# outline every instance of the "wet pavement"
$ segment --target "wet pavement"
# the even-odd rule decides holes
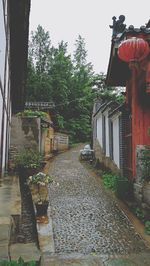
[[[30,229],[33,223],[32,219],[31,212],[29,212],[29,204],[27,204],[24,196],[21,203],[21,196],[20,191],[19,180],[17,176],[6,176],[1,180],[0,187],[0,260],[18,260],[19,257],[22,257],[25,261],[29,261],[34,260],[39,261],[41,256],[40,252],[35,243],[31,241],[33,238],[33,226],[31,231]],[[17,236],[21,237],[20,241],[21,240],[28,242],[29,243],[17,243]],[[22,216],[24,221],[21,223],[21,228],[18,227],[18,223],[15,221],[20,221]],[[27,190],[24,190],[23,193],[27,193]],[[27,194],[25,198],[29,198]],[[24,233],[24,238],[23,236]]]
[[[55,183],[50,185],[49,193],[51,209],[51,215],[53,227],[54,248],[55,254],[52,254],[57,257],[57,265],[59,265],[59,259],[61,265],[102,265],[102,261],[106,265],[136,265],[143,266],[150,265],[150,251],[145,243],[142,239],[135,231],[133,226],[130,222],[127,217],[119,207],[116,199],[108,192],[104,188],[101,184],[100,180],[89,173],[89,171],[79,162],[79,151],[82,147],[81,146],[57,156],[51,164],[50,172],[49,173],[55,177]],[[79,258],[77,263],[70,263],[63,264],[60,258],[63,254],[66,256],[72,256],[75,254],[82,254],[82,263]],[[91,261],[92,262],[85,262],[88,255]],[[121,264],[115,260],[123,259]],[[139,258],[141,258],[142,264],[138,264]],[[55,265],[50,263],[51,258],[48,265]],[[128,260],[133,257],[132,261]]]

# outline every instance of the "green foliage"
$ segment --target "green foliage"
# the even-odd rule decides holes
[[[43,160],[43,156],[41,155],[39,151],[32,149],[25,149],[19,153],[16,157],[15,160],[15,164],[17,168],[40,168]]]
[[[103,182],[106,188],[110,189],[115,192],[116,192],[117,188],[117,182],[118,176],[114,175],[111,173],[104,173],[102,176]]]
[[[105,73],[95,74],[92,80],[93,90],[94,90],[97,97],[98,98],[108,102],[109,101],[114,101],[120,104],[124,103],[125,99],[125,96],[123,95],[122,88],[110,87],[106,86],[105,80],[106,82],[106,76],[103,74]]]
[[[64,117],[58,114],[57,115],[57,120],[59,128],[63,129],[64,128],[65,120],[64,122]]]
[[[39,117],[44,117],[42,118],[47,117],[47,113],[42,111],[38,111],[28,110],[27,109],[22,112],[17,113],[17,116],[20,117],[25,117],[23,116],[28,117],[36,116]]]
[[[36,262],[34,261],[23,262],[25,261],[20,257],[18,260],[19,261],[10,260],[12,261],[2,260],[0,262],[0,266],[36,266]]]
[[[27,101],[51,101],[55,103],[55,112],[56,114],[54,122],[57,127],[66,129],[69,132],[72,142],[89,141],[91,134],[91,120],[93,104],[95,98],[98,94],[105,98],[113,97],[106,94],[115,91],[110,88],[107,89],[105,85],[105,74],[96,75],[93,71],[92,64],[87,61],[87,54],[85,40],[79,35],[75,43],[75,50],[72,58],[70,54],[68,54],[68,44],[62,41],[58,45],[57,47],[52,46],[49,33],[44,31],[44,29],[39,25],[36,31],[31,33],[31,40],[29,46],[28,75],[27,82]],[[96,86],[96,90],[92,89]]]
[[[106,188],[110,189],[114,192],[115,192],[118,197],[122,199],[127,199],[130,195],[131,197],[132,189],[132,184],[127,178],[116,175],[114,175],[111,173],[104,173],[102,176],[103,182]]]
[[[141,221],[144,221],[145,216],[143,210],[141,208],[137,207],[133,210],[135,214]]]
[[[42,74],[48,70],[49,60],[50,55],[51,57],[50,48],[51,43],[50,39],[49,32],[45,32],[45,30],[41,27],[43,26],[38,25],[37,29],[34,33],[32,30],[31,35],[31,41],[29,44],[29,56],[34,59],[35,68],[37,72],[39,75]]]
[[[34,175],[29,177],[28,180],[28,184],[37,184],[45,186],[44,185],[54,182],[53,181],[53,180],[52,176],[50,176],[42,172],[38,172],[40,173],[34,174]]]
[[[142,223],[144,223],[144,230],[145,234],[150,235],[150,220],[147,220],[147,218],[144,211],[138,206],[132,209],[133,212]]]
[[[148,235],[150,235],[150,221],[146,221],[145,224],[145,233]]]

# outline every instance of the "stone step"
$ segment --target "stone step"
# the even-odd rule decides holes
[[[104,266],[104,265],[100,257],[93,255],[94,256],[90,255],[70,254],[67,254],[65,255],[56,255],[48,257],[49,256],[43,256],[42,260],[41,261],[41,266],[77,266]]]
[[[76,253],[68,254],[57,254],[49,256],[44,255],[41,260],[41,266],[80,266],[130,266],[149,266],[150,264],[150,253],[148,252],[142,252],[138,254],[119,255],[93,254],[86,255],[82,254],[74,254]]]
[[[0,222],[0,260],[7,259],[9,259],[9,254],[8,256],[9,252],[8,249],[9,245],[10,233],[10,219],[6,217],[7,218],[2,217],[4,218],[1,217]]]
[[[10,251],[9,249],[10,255],[10,259],[13,260],[18,260],[20,256],[25,262],[31,261],[34,261],[39,262],[41,258],[41,253],[39,249],[38,248],[35,243],[26,243],[28,244],[20,243],[16,243],[18,244],[14,244],[10,245]]]

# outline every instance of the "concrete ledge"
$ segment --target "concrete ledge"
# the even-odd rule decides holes
[[[9,217],[13,214],[21,214],[21,201],[20,190],[19,181],[18,177],[14,176],[6,176],[2,181],[0,188],[0,223],[2,223],[1,221],[1,217],[3,220],[3,217]]]
[[[55,250],[54,248],[53,229],[52,222],[50,205],[49,205],[46,217],[40,217],[45,219],[39,219],[36,224],[37,228],[38,237],[39,247],[43,255],[44,253],[49,254],[54,254]],[[33,185],[30,185],[30,189],[32,197],[32,199],[35,209],[35,202],[38,200],[37,195],[37,186]],[[48,186],[44,187],[41,187],[40,190],[40,195],[44,195],[48,195]],[[45,168],[44,172],[48,172],[49,167],[49,163],[47,163]],[[43,196],[44,199],[45,196]]]
[[[13,176],[7,176],[1,180],[0,193],[0,259],[9,259],[9,246],[11,230],[12,217],[10,216],[13,214],[21,214],[21,199],[20,194],[19,181],[17,177]]]
[[[17,244],[12,244],[10,247],[10,259],[13,260],[18,260],[19,257],[21,257],[25,262],[33,260],[34,261],[38,261],[36,262],[40,261],[41,256],[40,252],[35,243],[31,243],[25,244],[19,243]]]
[[[67,255],[56,255],[49,257],[44,257],[42,261],[41,260],[41,265],[44,266],[78,266],[76,265],[85,266],[104,266],[104,265],[101,258],[99,256],[95,255],[94,256],[90,255],[71,254],[65,254]],[[121,266],[120,264],[119,266]]]
[[[9,256],[8,253],[9,255],[8,249],[8,245],[6,244],[1,246],[0,244],[0,260],[9,260]]]
[[[53,230],[52,225],[52,221],[50,213],[50,207],[49,205],[48,212],[48,218],[47,216],[48,222],[46,224],[42,223],[37,223],[38,238],[39,242],[40,250],[42,251],[43,255],[44,253],[49,254],[54,254],[55,250],[54,247]]]

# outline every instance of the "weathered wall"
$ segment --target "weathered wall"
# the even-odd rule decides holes
[[[143,155],[143,151],[145,151],[147,147],[146,145],[137,145],[136,150],[136,177],[134,185],[134,193],[136,201],[145,209],[150,211],[150,176],[149,169],[149,167],[147,172],[145,166],[143,163],[143,159],[144,159]]]
[[[115,174],[120,174],[120,169],[118,169],[117,165],[109,158],[111,157],[106,157],[98,141],[99,140],[94,139],[93,143],[93,147],[95,154],[96,159],[99,159],[100,165],[101,163],[102,168],[110,170]]]
[[[48,128],[46,129],[42,129],[42,139],[44,147],[43,146],[43,151],[46,157],[52,153],[54,148],[54,129],[52,128]]]
[[[34,148],[39,150],[40,152],[40,118],[34,118],[18,117],[14,116],[12,117],[11,136],[11,150],[13,146],[18,151],[24,150],[22,149],[26,148]]]

